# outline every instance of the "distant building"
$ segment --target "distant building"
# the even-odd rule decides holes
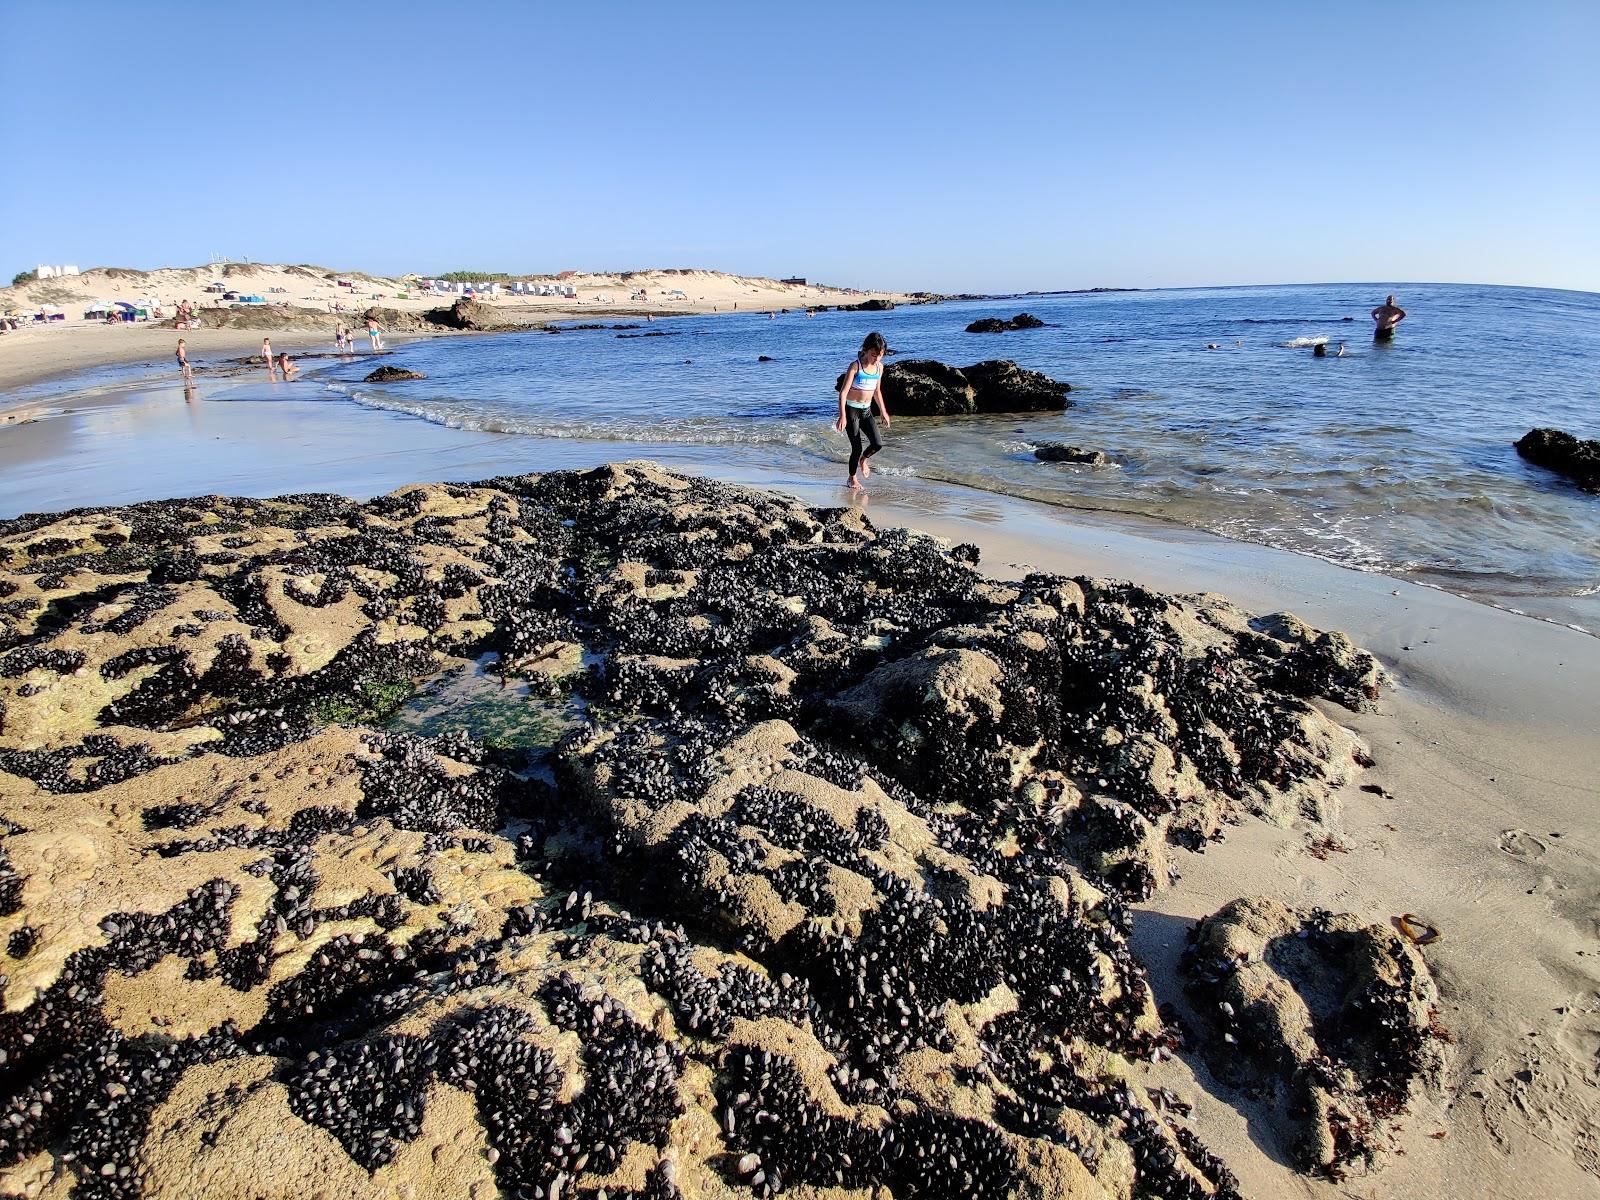
[[[779,281],[786,285],[805,286],[807,282],[806,278],[802,277],[788,277]]]
[[[41,264],[35,268],[36,278],[41,279],[58,278],[76,276],[80,273],[77,265],[61,265],[57,266]]]

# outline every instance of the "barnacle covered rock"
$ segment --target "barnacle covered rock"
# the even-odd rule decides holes
[[[363,504],[326,495],[172,501],[0,521],[0,1195],[91,1197],[393,1195],[627,1197],[1233,1196],[1228,1171],[1140,1085],[1136,1064],[1172,1050],[1127,936],[1125,901],[1163,884],[1180,846],[1197,848],[1244,812],[1313,816],[1352,765],[1355,743],[1310,701],[1366,702],[1377,667],[1354,646],[1287,620],[1254,623],[1215,597],[1170,598],[1122,583],[1041,575],[1002,585],[981,576],[975,549],[638,463],[584,471],[406,488]]]
[[[1433,1025],[1438,993],[1422,956],[1394,930],[1319,909],[1299,912],[1269,898],[1238,898],[1197,925],[1184,959],[1189,991],[1208,1029],[1218,1066],[1238,1083],[1265,1087],[1275,1095],[1277,1115],[1284,1138],[1302,1168],[1338,1176],[1354,1165],[1371,1166],[1389,1143],[1393,1117],[1404,1110],[1418,1087],[1439,1081],[1445,1062],[1445,1044]]]

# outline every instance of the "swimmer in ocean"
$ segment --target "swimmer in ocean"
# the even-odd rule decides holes
[[[1376,324],[1374,336],[1374,341],[1385,342],[1393,340],[1395,328],[1408,314],[1396,305],[1394,295],[1390,294],[1386,299],[1385,303],[1372,310],[1371,315]]]

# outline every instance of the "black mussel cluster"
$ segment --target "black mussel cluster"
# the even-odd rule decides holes
[[[1240,899],[1194,926],[1181,963],[1187,992],[1220,1075],[1240,1086],[1276,1097],[1285,1143],[1302,1169],[1340,1178],[1356,1167],[1371,1167],[1386,1147],[1393,1119],[1407,1109],[1416,1086],[1441,1074],[1444,1058],[1443,1040],[1435,1022],[1437,993],[1422,959],[1393,931],[1318,908],[1300,912],[1269,901]],[[1278,1031],[1284,1021],[1307,1025],[1314,1049],[1308,1053],[1285,1041]],[[1304,1016],[1279,1012],[1285,995],[1303,998]]]
[[[733,1164],[733,1177],[760,1197],[776,1196],[792,1185],[853,1188],[886,1185],[895,1197],[946,1197],[999,1198],[1009,1196],[1017,1175],[1015,1151],[993,1125],[944,1113],[920,1110],[874,1127],[828,1114],[814,1099],[792,1060],[768,1051],[734,1048],[725,1057],[717,1088],[723,1131],[731,1145],[748,1148]]]

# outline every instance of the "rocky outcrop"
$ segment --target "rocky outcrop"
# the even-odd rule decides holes
[[[807,312],[820,312],[837,311],[841,312],[860,311],[887,311],[896,308],[896,302],[888,299],[873,298],[858,303],[833,305],[817,304],[804,306]],[[923,303],[927,301],[913,300],[912,303]]]
[[[1061,411],[1067,407],[1070,385],[1005,360],[987,360],[961,369],[932,360],[909,359],[888,364],[883,372],[882,393],[893,415],[941,416],[1038,411]],[[845,376],[841,374],[835,382],[835,389],[845,386]]]
[[[1248,812],[1314,814],[1354,766],[1355,742],[1304,698],[1321,675],[1292,666],[1320,637],[1289,619],[1259,627],[1217,597],[1172,598],[1122,583],[1041,574],[1001,584],[978,573],[976,549],[872,525],[859,513],[630,465],[406,489],[363,503],[327,495],[179,500],[0,521],[0,941],[8,950],[0,1025],[0,1194],[236,1198],[551,1195],[673,1198],[722,1195],[1236,1197],[1228,1170],[1144,1088],[1130,1064],[1169,1055],[1174,1043],[1127,943],[1127,901],[1165,883],[1177,845],[1203,845]],[[1377,665],[1351,649],[1340,681],[1377,687]]]
[[[969,333],[992,333],[1044,327],[1045,322],[1030,314],[1023,312],[1009,319],[991,318],[983,318],[969,324],[965,331]]]
[[[1034,444],[1033,453],[1038,460],[1048,462],[1061,462],[1088,465],[1108,465],[1111,461],[1108,455],[1102,451],[1086,449],[1075,445],[1047,441]]]
[[[530,321],[509,317],[499,310],[468,297],[461,297],[449,306],[429,310],[421,315],[421,321],[431,328],[476,332],[501,331],[530,328]]]
[[[1419,1088],[1440,1082],[1447,1050],[1433,1023],[1439,995],[1422,956],[1395,930],[1318,909],[1299,911],[1260,897],[1236,900],[1197,925],[1184,961],[1190,995],[1207,1026],[1217,1070],[1235,1085],[1273,1096],[1275,1121],[1288,1150],[1303,1170],[1339,1177],[1354,1168],[1371,1168],[1390,1145],[1394,1122]]]
[[[335,317],[319,310],[285,305],[242,305],[238,307],[197,308],[192,316],[204,328],[227,329],[276,330],[327,327],[331,329],[336,321]],[[175,318],[166,324],[175,325]]]
[[[1550,428],[1535,428],[1515,442],[1515,449],[1525,459],[1567,477],[1585,492],[1600,493],[1600,439],[1581,440],[1568,433]]]
[[[369,373],[362,382],[371,383],[384,383],[426,379],[425,374],[408,369],[390,366],[382,366]]]

